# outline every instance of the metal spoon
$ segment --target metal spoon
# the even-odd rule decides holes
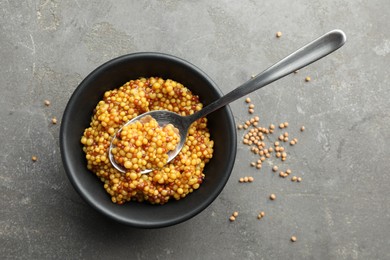
[[[218,99],[201,110],[189,116],[182,116],[170,111],[162,110],[151,111],[140,115],[127,122],[124,126],[132,123],[148,115],[152,116],[162,126],[170,123],[179,130],[180,137],[180,141],[175,150],[168,152],[169,157],[168,162],[175,158],[182,148],[185,142],[188,130],[191,124],[197,120],[222,107],[287,75],[320,59],[341,47],[346,42],[346,35],[340,30],[334,30],[327,33],[315,40],[299,49],[245,83],[224,96]],[[126,172],[125,168],[116,163],[111,151],[114,146],[113,143],[117,135],[115,134],[112,140],[109,150],[109,158],[113,166],[118,170],[122,172]],[[141,172],[143,174],[151,172],[153,169],[148,169]],[[122,127],[118,132],[122,130]]]

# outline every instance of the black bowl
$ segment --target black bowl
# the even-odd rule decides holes
[[[80,140],[84,130],[89,125],[93,111],[105,91],[119,87],[129,80],[144,77],[156,76],[177,81],[183,84],[195,94],[199,96],[205,106],[223,95],[215,83],[203,72],[199,68],[184,60],[170,55],[158,53],[135,53],[116,58],[102,65],[87,76],[75,90],[68,103],[63,115],[60,136],[60,142],[63,164],[70,182],[85,201],[101,213],[115,220],[135,227],[154,228],[173,225],[189,219],[199,213],[212,203],[221,192],[229,178],[234,164],[236,153],[236,130],[232,112],[228,106],[224,107],[208,116],[210,133],[214,143],[214,156],[206,166],[204,172],[206,177],[200,188],[179,201],[172,200],[164,205],[152,205],[147,203],[131,202],[119,205],[113,203],[103,187],[103,183],[91,172],[86,168],[87,164]]]

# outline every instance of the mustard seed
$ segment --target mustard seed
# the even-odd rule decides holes
[[[265,212],[261,211],[263,212],[260,212],[260,216],[263,217],[265,216]]]
[[[278,166],[275,165],[275,167],[274,165],[272,169],[275,173],[278,169]]]
[[[251,109],[252,109],[256,106],[254,104],[250,104],[249,107]]]
[[[44,105],[49,106],[50,106],[51,102],[48,100],[44,100]]]
[[[282,135],[285,137],[288,137],[289,136],[288,132],[286,132]]]
[[[284,136],[282,135],[280,135],[278,139],[281,141],[283,141],[284,140]]]
[[[251,99],[249,97],[245,99],[245,101],[246,103],[250,103],[251,101]]]
[[[279,123],[279,128],[282,129],[286,126],[282,123],[280,125]]]
[[[282,157],[287,157],[287,153],[285,152],[283,152],[282,155]]]
[[[306,83],[307,82],[311,81],[311,79],[308,75],[305,79]]]
[[[293,139],[291,142],[290,140],[290,145],[292,145],[292,146],[296,144],[296,143]]]
[[[254,113],[254,109],[248,109],[248,111],[251,115],[252,114]]]
[[[233,212],[232,216],[237,217],[238,216],[238,212],[236,211],[234,212]]]
[[[239,180],[240,183],[244,182],[244,178],[241,177]]]
[[[244,182],[248,182],[248,180],[249,180],[247,176],[244,177]]]
[[[248,176],[248,181],[251,182],[255,181],[254,180],[254,179],[251,175],[249,178]]]
[[[259,213],[257,217],[259,219],[259,221],[262,217]]]
[[[286,142],[290,139],[288,137],[284,137],[283,140],[285,142]]]
[[[297,240],[298,239],[294,236],[292,236],[291,239],[292,242],[296,242]]]
[[[257,169],[261,169],[262,168],[262,164],[257,164],[256,167]]]
[[[54,116],[51,121],[53,125],[54,124],[57,124],[57,120]]]
[[[230,216],[229,220],[232,222],[235,221],[236,218],[234,216]]]
[[[238,129],[243,129],[243,125],[238,125]]]
[[[297,179],[298,182],[301,182],[302,180],[301,176],[300,178],[299,176]]]
[[[275,130],[275,125],[271,124],[270,123],[269,129],[273,130],[274,128]]]
[[[37,161],[38,158],[36,156],[32,156],[31,159],[33,162]]]
[[[276,37],[279,38],[283,35],[282,34],[279,30],[276,34]]]
[[[270,153],[273,152],[273,148],[271,147],[269,147],[268,150]]]
[[[253,167],[257,166],[256,165],[256,163],[255,162],[251,162],[250,166],[251,165]]]
[[[255,116],[254,119],[257,123],[260,119],[258,116]]]
[[[291,174],[292,173],[291,169],[287,169],[286,172],[287,174]]]
[[[278,152],[275,154],[277,158],[280,158],[281,157],[281,153],[279,152]]]
[[[301,126],[300,130],[303,132],[305,130],[305,126]]]
[[[279,146],[279,144],[280,144],[277,140],[274,144],[275,148],[277,146]]]
[[[296,180],[297,182],[297,177],[295,176],[294,175],[291,179],[291,181],[295,182]]]
[[[275,200],[276,199],[276,195],[275,194],[271,194],[270,197],[271,200]]]
[[[288,122],[284,122],[284,126],[287,127],[288,127],[289,123]]]

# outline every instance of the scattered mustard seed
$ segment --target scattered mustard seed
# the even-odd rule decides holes
[[[305,79],[306,83],[307,82],[311,81],[311,79],[308,75]]]
[[[238,212],[236,210],[235,213],[234,211],[232,215],[235,217],[239,216],[238,215]]]
[[[31,159],[33,162],[37,161],[38,158],[36,156],[32,156]]]
[[[297,182],[297,177],[295,176],[294,175],[291,179],[291,181],[295,182],[296,180]]]
[[[57,124],[57,120],[54,116],[51,120],[52,124]]]
[[[301,182],[302,180],[301,176],[300,178],[299,176],[297,179],[298,182]]]
[[[51,104],[49,100],[44,100],[44,105],[49,106],[51,105],[49,104]]]
[[[276,37],[279,38],[282,36],[282,32],[278,31],[276,34]]]
[[[294,236],[292,236],[291,239],[292,242],[296,242],[297,238]]]
[[[275,194],[271,194],[270,197],[271,200],[275,200],[276,199],[276,195]]]
[[[236,218],[232,215],[232,217],[231,215],[229,219],[231,222],[235,221]]]
[[[246,103],[250,103],[251,101],[251,99],[249,97],[245,99],[245,101]]]
[[[275,167],[274,165],[272,169],[275,173],[278,169],[278,166],[275,165]]]
[[[301,126],[300,130],[303,132],[305,130],[305,126]]]

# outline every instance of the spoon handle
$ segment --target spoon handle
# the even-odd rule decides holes
[[[216,110],[238,99],[291,73],[316,61],[322,58],[343,46],[346,40],[346,35],[340,30],[332,30],[315,40],[299,49],[264,71],[252,79],[244,83],[240,86],[219,99],[210,104],[187,118],[192,122],[203,117]]]

